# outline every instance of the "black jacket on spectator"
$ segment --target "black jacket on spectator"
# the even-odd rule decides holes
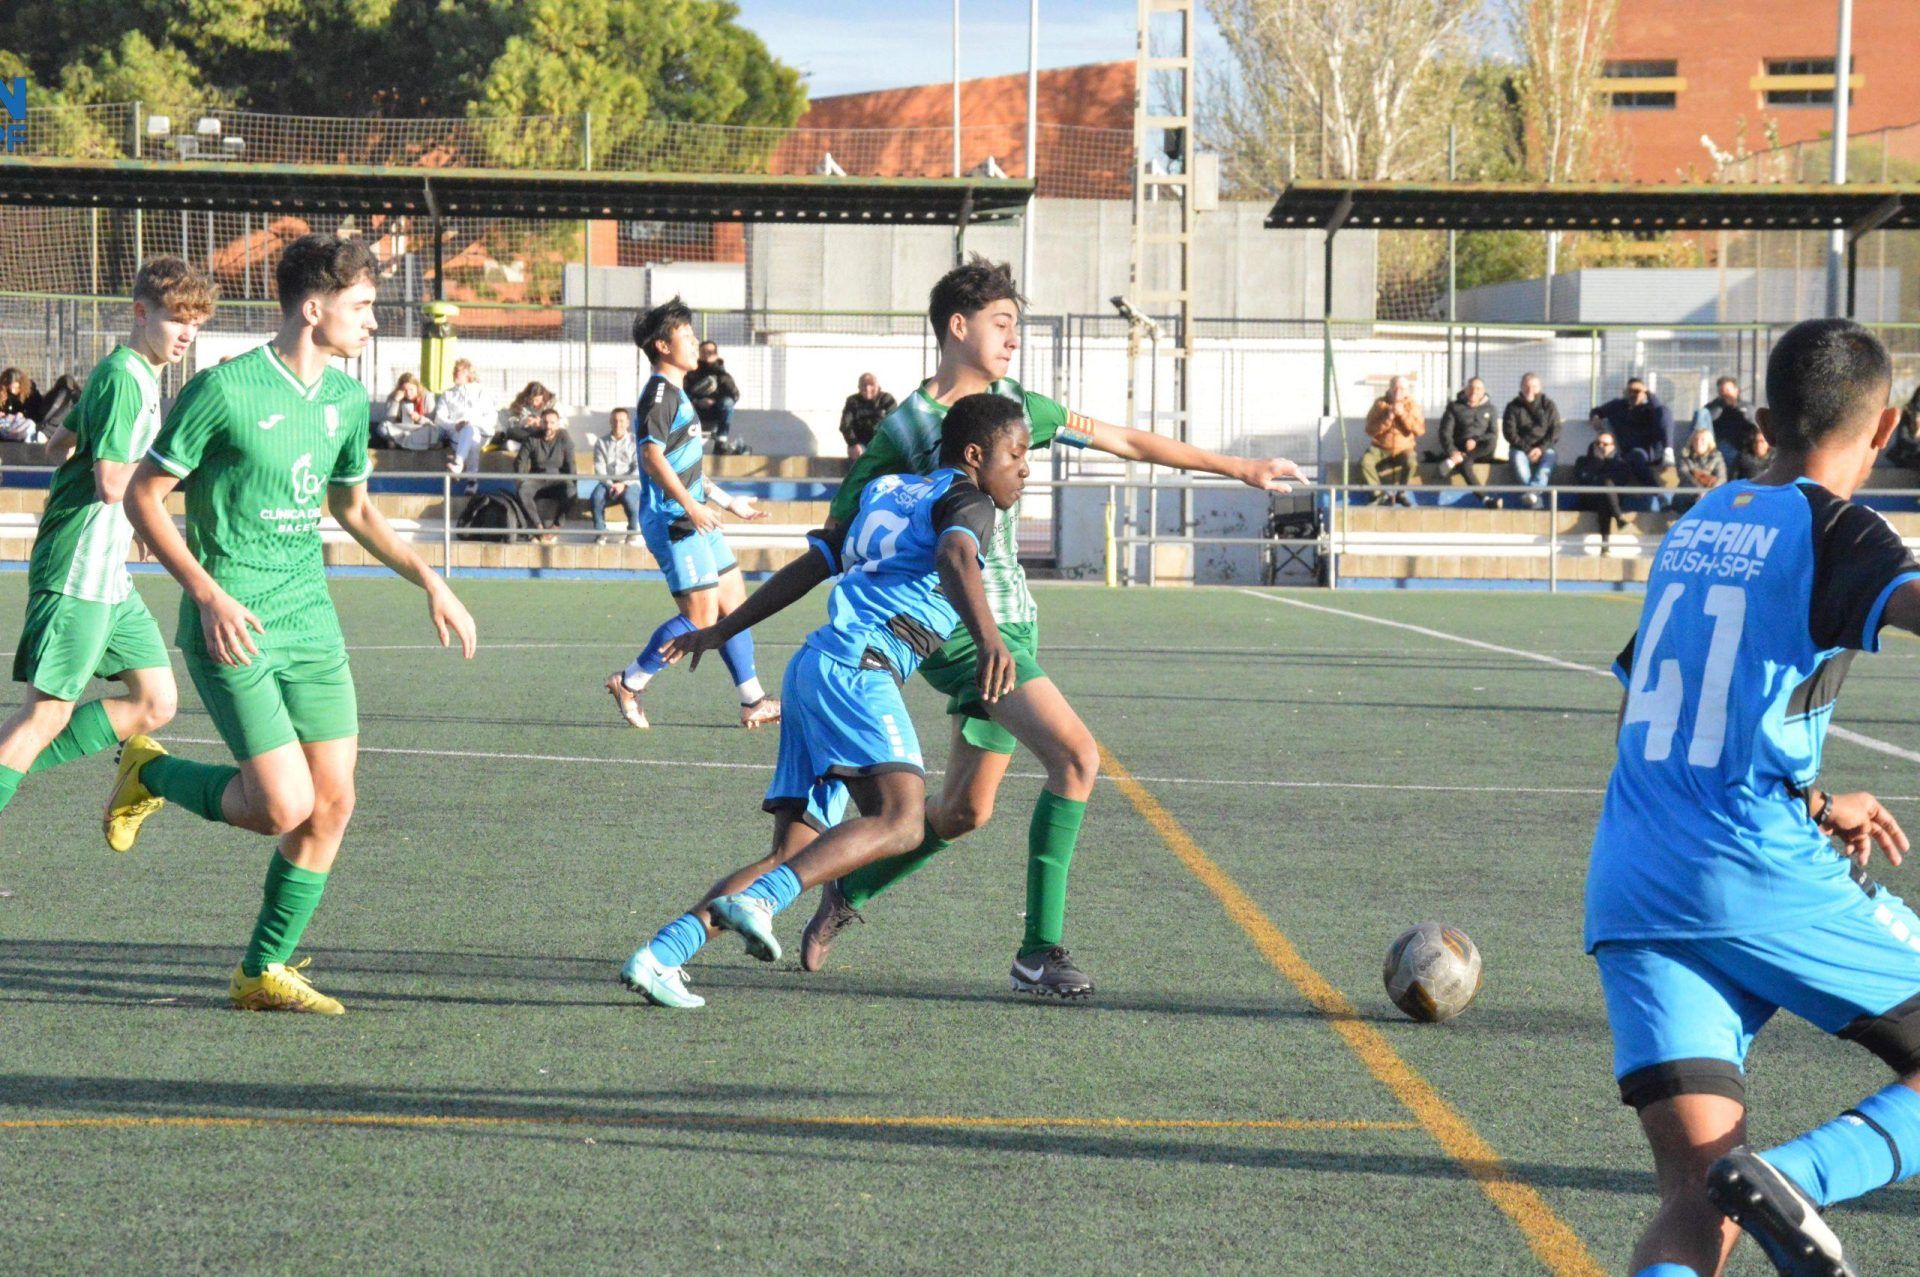
[[[725,368],[723,359],[716,359],[710,362],[701,362],[685,378],[684,389],[697,411],[710,411],[717,402],[724,399],[739,401],[740,393],[737,384]]]
[[[1577,459],[1574,468],[1574,481],[1576,486],[1595,487],[1610,485],[1623,486],[1633,486],[1634,475],[1631,467],[1617,451],[1610,457],[1601,457],[1590,452]]]
[[[1594,414],[1606,422],[1622,453],[1637,449],[1652,454],[1656,461],[1665,450],[1672,446],[1673,420],[1671,412],[1657,396],[1649,392],[1646,402],[1636,407],[1623,397],[1609,401],[1595,410]]]
[[[1911,469],[1920,470],[1920,387],[1917,387],[1913,395],[1901,409],[1898,425],[1883,454],[1890,465]]]
[[[870,400],[856,393],[846,398],[838,429],[849,447],[870,445],[877,426],[898,407],[895,398],[885,391],[880,391]]]
[[[1443,456],[1456,451],[1466,453],[1465,443],[1471,439],[1477,444],[1471,456],[1481,461],[1491,457],[1495,436],[1495,409],[1490,399],[1476,406],[1469,403],[1463,392],[1454,398],[1443,412],[1439,433],[1439,441]]]
[[[1748,414],[1744,404],[1728,404],[1722,399],[1716,396],[1706,407],[1716,442],[1720,447],[1733,451],[1744,449],[1756,426]]]
[[[1557,449],[1562,419],[1556,404],[1543,393],[1530,404],[1517,396],[1507,404],[1503,417],[1503,432],[1510,448],[1524,452],[1534,448]]]
[[[1763,458],[1743,448],[1734,458],[1730,467],[1730,478],[1734,480],[1752,480],[1760,478],[1773,464],[1774,454],[1770,453]]]

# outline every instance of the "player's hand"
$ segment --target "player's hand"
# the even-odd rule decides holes
[[[750,497],[735,497],[730,511],[738,518],[744,521],[763,521],[770,517],[768,513],[757,508]]]
[[[1863,870],[1870,861],[1873,846],[1876,842],[1891,864],[1898,867],[1911,843],[1894,817],[1868,792],[1855,792],[1844,794],[1833,794],[1824,829],[1842,841],[1844,853]]]
[[[1240,480],[1250,486],[1262,490],[1282,493],[1290,491],[1289,481],[1304,483],[1308,481],[1296,463],[1285,458],[1252,459],[1242,464],[1237,475]]]
[[[669,664],[676,663],[684,657],[691,657],[690,669],[697,669],[702,654],[723,646],[731,636],[725,633],[716,625],[697,630],[670,638],[661,648],[661,657]]]
[[[983,701],[991,705],[1014,690],[1017,676],[1014,658],[1004,643],[996,639],[979,646],[977,662],[977,686]]]
[[[719,518],[703,504],[696,504],[687,510],[689,520],[696,532],[705,533],[713,531],[719,527]]]
[[[135,553],[136,561],[144,563],[153,561],[151,550],[143,537],[136,533],[132,537],[131,544]]]
[[[220,664],[232,666],[250,666],[252,657],[260,653],[248,632],[249,627],[256,633],[264,634],[264,626],[253,613],[224,591],[218,591],[212,599],[199,605],[201,628],[209,655]]]
[[[429,616],[443,648],[450,646],[452,637],[458,637],[464,659],[473,659],[477,646],[477,627],[469,611],[451,590],[442,583],[428,590]]]

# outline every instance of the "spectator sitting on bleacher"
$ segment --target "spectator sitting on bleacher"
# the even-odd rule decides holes
[[[863,372],[858,379],[856,393],[847,397],[843,407],[839,429],[847,446],[849,460],[857,459],[864,453],[880,423],[897,408],[897,402],[892,395],[881,390],[875,373]]]
[[[1615,438],[1610,432],[1602,430],[1584,455],[1574,463],[1574,483],[1581,488],[1604,488],[1608,491],[1581,493],[1578,508],[1598,515],[1603,553],[1610,545],[1610,538],[1616,527],[1626,523],[1619,494],[1611,489],[1634,484],[1633,470],[1619,455]]]
[[[1736,455],[1731,470],[1731,478],[1738,480],[1759,480],[1767,471],[1774,461],[1772,444],[1757,427],[1749,434],[1746,446]]]
[[[740,396],[738,385],[728,372],[714,342],[704,341],[698,347],[698,362],[694,370],[686,375],[684,389],[712,443],[712,452],[716,455],[738,455],[747,451],[745,445],[734,441],[731,436],[733,411]]]
[[[538,380],[528,382],[500,413],[494,439],[489,444],[489,450],[504,450],[510,454],[516,453],[527,432],[538,426],[542,415],[555,401],[555,395]]]
[[[417,376],[411,372],[403,372],[386,400],[383,418],[372,432],[372,442],[375,447],[411,450],[426,450],[440,446],[446,435],[432,419],[429,399]]]
[[[1491,460],[1495,438],[1495,410],[1487,395],[1484,382],[1477,376],[1470,379],[1464,389],[1446,406],[1440,426],[1440,443],[1444,453],[1439,463],[1443,475],[1461,472],[1469,485],[1481,484],[1473,468],[1476,463]],[[1482,502],[1489,506],[1496,504],[1493,498],[1483,493]]]
[[[1727,481],[1728,470],[1710,426],[1700,426],[1693,431],[1678,459],[1679,475],[1682,487],[1710,489]],[[1680,512],[1690,509],[1697,498],[1686,496],[1675,500],[1675,509]]]
[[[1562,422],[1557,404],[1543,393],[1541,378],[1530,372],[1523,376],[1519,394],[1506,405],[1502,421],[1503,434],[1509,446],[1509,462],[1515,483],[1531,488],[1543,488],[1548,484],[1557,461],[1557,448]],[[1529,508],[1539,508],[1542,500],[1535,492],[1527,492],[1521,500]]]
[[[594,527],[599,534],[598,543],[605,544],[614,539],[607,532],[605,513],[609,500],[617,500],[624,506],[627,517],[626,545],[643,545],[639,524],[642,490],[638,478],[637,444],[631,430],[631,413],[621,406],[610,413],[608,435],[593,440],[593,473],[602,477],[590,497]]]
[[[541,476],[558,475],[573,476],[576,472],[571,436],[562,424],[558,409],[548,406],[524,425],[511,425],[498,432],[504,441],[517,444],[515,467],[517,474]],[[571,479],[561,482],[530,479],[520,483],[518,491],[522,505],[534,515],[543,531],[539,539],[544,544],[552,544],[557,539],[551,530],[561,528],[572,509],[577,487]]]
[[[1694,413],[1692,425],[1696,431],[1704,426],[1711,430],[1722,458],[1730,466],[1756,428],[1741,399],[1739,386],[1735,378],[1722,376],[1718,381],[1716,397]]]
[[[480,469],[480,455],[496,429],[496,411],[491,393],[479,385],[471,361],[463,358],[454,363],[452,371],[453,384],[438,397],[433,414],[434,423],[443,431],[451,452],[446,466],[455,474]]]
[[[1362,478],[1370,485],[1410,483],[1415,475],[1418,461],[1417,442],[1426,432],[1426,423],[1419,407],[1407,393],[1403,376],[1393,376],[1384,395],[1373,402],[1364,427],[1372,444],[1361,457]],[[1375,499],[1387,503],[1413,505],[1411,496],[1405,493],[1391,494],[1375,491]]]
[[[1602,423],[1614,434],[1623,457],[1634,471],[1636,484],[1648,487],[1660,486],[1660,469],[1674,463],[1672,434],[1673,421],[1671,412],[1659,398],[1651,393],[1644,379],[1636,376],[1628,379],[1623,396],[1606,402],[1593,411],[1592,417],[1597,426]],[[1654,508],[1661,508],[1657,497]]]
[[[67,414],[80,392],[79,384],[69,375],[59,376],[50,391],[41,392],[21,368],[9,368],[0,373],[0,440],[16,442],[42,442]]]
[[[1882,455],[1882,461],[1889,466],[1920,471],[1920,386],[1916,386],[1914,392],[1901,409],[1896,429]]]

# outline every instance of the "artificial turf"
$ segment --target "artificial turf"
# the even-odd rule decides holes
[[[1618,1272],[1652,1201],[1652,1176],[1633,1118],[1614,1098],[1599,987],[1578,940],[1584,856],[1608,767],[1617,684],[1592,675],[1236,591],[1040,589],[1043,661],[1106,748],[1400,1058],[1474,1128],[1577,1245],[1550,1262],[1268,958],[1121,791],[1101,783],[1074,868],[1067,941],[1100,988],[1087,1005],[1035,1005],[1006,992],[1006,970],[1021,932],[1024,833],[1038,770],[1021,755],[993,825],[868,909],[817,975],[751,962],[723,939],[689,968],[706,1010],[678,1014],[646,1007],[614,983],[619,961],[723,871],[761,855],[770,823],[757,809],[777,739],[739,731],[721,671],[670,672],[649,693],[652,733],[625,729],[600,687],[669,606],[659,584],[457,581],[481,623],[482,655],[470,665],[433,648],[418,594],[387,579],[334,582],[353,655],[363,726],[358,815],[306,945],[318,983],[350,1008],[340,1021],[230,1013],[223,991],[257,904],[266,840],[164,810],[127,857],[107,853],[96,830],[111,765],[93,759],[30,779],[0,822],[0,1181],[5,1183],[1,1271],[808,1271],[1438,1273]],[[1590,596],[1314,593],[1278,596],[1605,667],[1634,623],[1633,601]],[[1866,1054],[1785,1021],[1763,1035],[1751,1068],[1755,1137],[1768,1143],[1828,1118],[1885,1080]],[[1429,917],[1463,927],[1487,959],[1481,1001],[1447,1027],[1404,1022],[1381,991],[1379,959],[1396,931]],[[1837,721],[1914,751],[1920,645],[1856,662]],[[1863,1272],[1903,1272],[1920,1195],[1907,1186],[1832,1214]],[[1826,771],[1837,786],[1883,791],[1898,816],[1920,812],[1911,762],[1835,739]],[[768,685],[821,608],[814,598],[761,631]],[[182,754],[224,757],[183,677],[183,712],[165,735]],[[917,682],[908,695],[934,768],[947,750],[939,700]],[[176,594],[150,575],[140,585],[170,635]],[[0,578],[0,616],[22,614],[24,579]],[[781,918],[791,948],[813,901]],[[1730,1272],[1766,1271],[1744,1246]]]

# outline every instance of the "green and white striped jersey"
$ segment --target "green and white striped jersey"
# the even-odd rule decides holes
[[[29,591],[51,591],[94,602],[117,604],[128,597],[133,587],[126,567],[133,531],[121,505],[103,503],[97,499],[94,470],[98,460],[129,463],[141,460],[161,427],[159,372],[132,348],[120,344],[93,369],[80,400],[63,425],[78,438],[73,454],[54,473],[30,559]]]
[[[338,621],[328,593],[320,532],[327,487],[359,485],[368,479],[369,396],[359,381],[330,365],[312,386],[302,383],[269,343],[195,376],[185,386],[148,454],[154,463],[184,481],[187,544],[218,585],[258,616],[267,633],[256,642],[284,647],[341,642]],[[178,644],[190,652],[200,640],[198,608],[183,596]]]
[[[871,445],[853,464],[833,500],[831,516],[839,524],[849,524],[858,510],[861,493],[874,478],[893,473],[927,474],[938,468],[938,454],[947,407],[928,396],[924,383],[878,426]],[[983,578],[986,598],[998,624],[1028,623],[1037,619],[1037,609],[1018,558],[1017,527],[1019,505],[1000,513],[984,555]],[[1038,449],[1055,443],[1084,448],[1091,440],[1091,424],[1050,398],[1023,390],[1017,381],[1007,377],[990,385],[988,392],[1022,402],[1031,435],[1031,448]]]

